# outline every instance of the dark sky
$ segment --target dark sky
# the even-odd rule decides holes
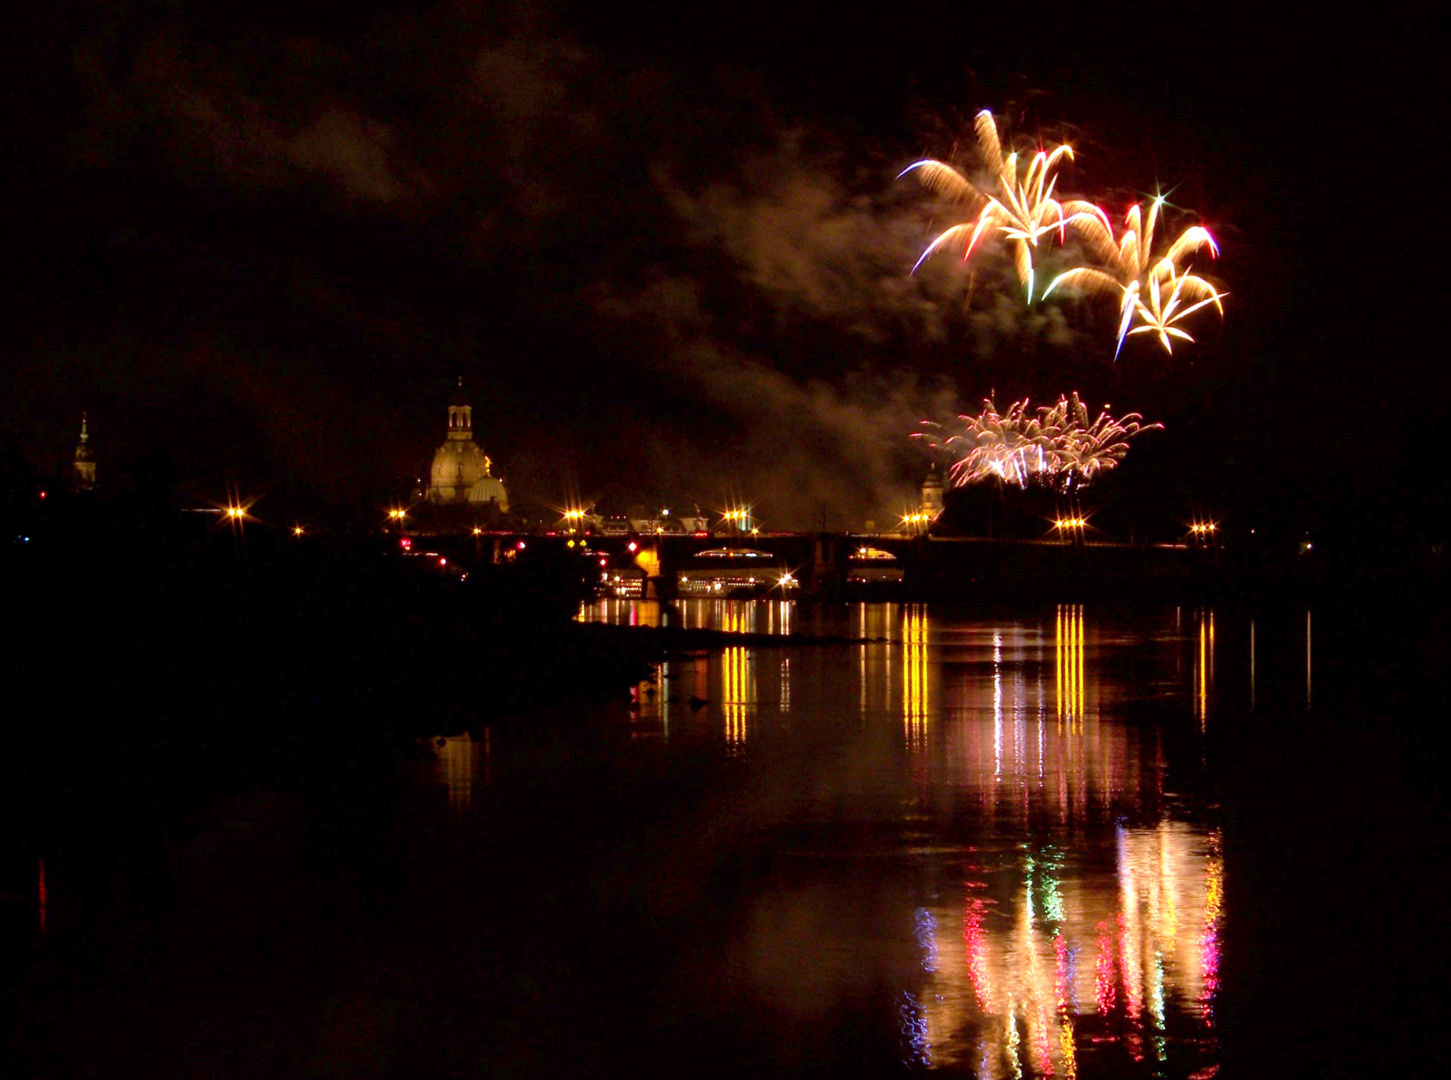
[[[458,373],[473,392],[479,437],[522,502],[561,503],[568,489],[616,503],[757,500],[769,524],[808,524],[827,500],[847,518],[894,508],[924,460],[906,437],[923,417],[947,420],[988,393],[1049,399],[1071,390],[1167,424],[1142,456],[1154,469],[1191,471],[1214,502],[1220,464],[1275,487],[1355,490],[1429,482],[1416,460],[1437,450],[1445,387],[1436,289],[1441,141],[1429,120],[1440,30],[1402,14],[1156,6],[1146,10],[1012,6],[685,5],[650,17],[597,5],[171,3],[31,5],[5,105],[13,124],[3,216],[8,237],[3,436],[46,470],[68,450],[81,409],[90,410],[103,467],[119,483],[130,460],[164,446],[196,494],[238,486],[337,503],[381,502],[406,488],[442,436],[443,405]],[[1208,270],[1230,292],[1225,320],[1197,320],[1198,343],[1169,357],[1138,343],[1112,363],[1112,313],[1072,302],[1023,307],[1003,256],[977,254],[974,285],[951,259],[906,273],[948,211],[896,172],[920,155],[970,157],[972,114],[988,106],[1021,141],[1071,139],[1079,154],[1059,184],[1119,212],[1157,185],[1220,238],[1223,256]]]

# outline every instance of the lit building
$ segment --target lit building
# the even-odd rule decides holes
[[[79,439],[71,465],[70,486],[75,491],[92,491],[96,484],[96,465],[93,452],[88,445],[87,414],[83,412]]]
[[[428,502],[440,505],[466,505],[479,510],[491,509],[500,514],[508,513],[508,496],[502,480],[492,474],[492,462],[473,439],[472,409],[464,395],[461,377],[448,409],[448,426],[446,442],[437,449],[431,466],[429,487],[424,495]]]
[[[921,512],[928,521],[934,521],[941,513],[944,507],[944,490],[942,478],[934,462],[930,471],[922,486]]]

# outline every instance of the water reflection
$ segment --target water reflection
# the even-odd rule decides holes
[[[755,659],[754,650],[741,647],[723,649],[721,656],[722,696],[725,741],[734,750],[739,750],[747,741],[752,713],[756,704]]]
[[[1058,605],[1056,615],[1056,647],[1055,651],[1057,716],[1060,726],[1066,723],[1071,728],[1076,724],[1081,726],[1087,712],[1087,697],[1085,685],[1085,640],[1083,604]]]
[[[485,728],[478,743],[468,734],[440,737],[432,741],[434,782],[444,786],[450,808],[461,813],[471,809],[476,785],[479,781],[488,783],[490,764],[490,730]]]
[[[1215,618],[1213,609],[1201,609],[1195,612],[1196,626],[1196,657],[1194,666],[1193,687],[1194,714],[1200,726],[1201,734],[1206,730],[1213,684],[1215,657]]]
[[[971,1071],[980,1077],[1075,1076],[1088,1057],[1098,1073],[1115,1074],[1123,1057],[1158,1074],[1174,1057],[1174,1073],[1192,1072],[1214,1060],[1213,1010],[1217,981],[1222,871],[1218,834],[1165,820],[1155,827],[1118,827],[1112,866],[1103,866],[1055,846],[978,852],[964,865],[956,903],[948,896],[913,913],[925,977],[913,1000],[922,1002],[921,1030],[911,1032],[913,1052],[925,1055],[932,1066]],[[922,927],[931,927],[930,941],[921,942]]]
[[[712,629],[730,632],[788,636],[800,630],[795,624],[796,604],[790,601],[736,600],[705,598],[682,598],[668,605],[653,600],[601,599],[582,605],[576,616],[577,621],[626,626],[670,626],[686,629]]]
[[[1307,610],[1305,617],[1305,698],[1307,711],[1312,708],[1312,622],[1311,611]]]
[[[667,742],[670,736],[672,693],[674,679],[670,661],[662,661],[654,666],[653,673],[630,688],[630,713],[637,726],[632,735],[636,736],[657,731]]]
[[[925,604],[906,605],[902,625],[902,663],[903,667],[902,690],[902,709],[907,745],[914,750],[926,750],[930,700],[928,670],[928,650],[929,622]]]
[[[1257,685],[1256,662],[1256,627],[1255,620],[1251,619],[1248,626],[1249,640],[1249,704],[1252,712],[1256,706],[1256,691]]]
[[[608,598],[597,600],[591,604],[583,606],[576,616],[577,621],[590,622],[600,622],[613,625],[659,627],[662,623],[662,607],[658,601]]]
[[[641,718],[674,699],[700,702],[695,731],[723,734],[726,753],[765,765],[759,777],[789,776],[788,790],[759,798],[774,814],[800,796],[804,819],[785,811],[784,829],[818,819],[901,823],[900,841],[872,832],[867,851],[848,835],[789,882],[764,884],[744,896],[747,964],[720,963],[767,1007],[796,1018],[819,1016],[824,1002],[889,992],[890,1026],[903,1064],[982,1077],[1212,1075],[1218,1056],[1215,1025],[1224,902],[1222,846],[1211,808],[1165,793],[1165,774],[1202,769],[1200,754],[1173,749],[1198,746],[1216,708],[1216,639],[1227,632],[1210,607],[1133,619],[1070,603],[1017,619],[966,618],[918,604],[796,609],[791,605],[695,599],[678,605],[680,626],[789,635],[794,624],[858,640],[837,646],[772,650],[737,644],[660,672],[655,703],[636,697]],[[1176,700],[1157,723],[1126,723],[1122,703],[1160,695]],[[876,873],[903,895],[888,904],[861,892],[863,876]],[[904,969],[888,959],[890,941],[909,942],[914,962]],[[626,623],[626,611],[600,605],[588,616]],[[1310,623],[1305,625],[1306,697],[1310,691]],[[1248,625],[1252,694],[1257,642]],[[815,732],[801,747],[784,735]],[[880,870],[846,870],[854,858]]]
[[[1327,990],[1341,1026],[1365,1025],[1337,957],[1364,955],[1384,937],[1323,945],[1320,898],[1362,886],[1348,868],[1321,879],[1313,870],[1345,846],[1304,832],[1319,814],[1228,816],[1235,875],[1227,877],[1211,772],[1200,762],[1206,728],[1277,740],[1257,759],[1268,771],[1316,725],[1232,724],[1247,673],[1272,721],[1311,699],[1312,623],[1298,607],[1249,622],[1227,608],[1131,614],[1069,603],[990,614],[916,605],[827,606],[703,601],[680,607],[608,601],[593,614],[620,623],[683,622],[724,630],[840,636],[811,644],[737,637],[674,656],[604,704],[544,701],[476,735],[425,740],[400,764],[370,755],[279,810],[245,805],[201,829],[184,866],[161,881],[188,921],[137,940],[162,961],[54,1006],[56,1044],[70,1037],[74,1016],[111,1016],[96,1004],[173,989],[135,1026],[147,1060],[181,1060],[197,1044],[219,1048],[189,1071],[212,1076],[223,1058],[253,1054],[236,1075],[290,1075],[317,1044],[346,1045],[390,1075],[629,1073],[889,1075],[907,1068],[983,1077],[1212,1077],[1221,1035],[1263,1030],[1266,1045],[1305,1030],[1243,1000],[1236,1030],[1221,995],[1265,957],[1231,952],[1288,926],[1294,947],[1273,954],[1286,970],[1264,987],[1304,992],[1307,1015]],[[72,948],[75,865],[34,853],[0,897],[22,905],[27,937],[49,916],[48,957]],[[1306,884],[1317,904],[1273,899],[1286,882]],[[236,1015],[252,1017],[231,1043],[213,1038]],[[1334,624],[1321,621],[1320,659],[1329,657]],[[1332,680],[1323,677],[1317,707],[1335,706]],[[1279,778],[1259,775],[1254,783],[1277,795]],[[251,942],[278,941],[255,962]],[[1370,903],[1392,894],[1371,880]],[[223,897],[220,912],[190,897]]]

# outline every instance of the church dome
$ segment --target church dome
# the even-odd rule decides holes
[[[487,468],[482,450],[471,440],[459,440],[451,439],[437,448],[430,471],[430,497],[439,502],[463,501],[472,487],[487,474]]]
[[[491,475],[484,475],[469,488],[467,495],[468,502],[473,505],[482,505],[492,502],[496,504],[499,511],[503,513],[508,513],[507,493],[501,480]]]
[[[491,474],[491,461],[473,439],[472,409],[463,393],[461,382],[451,399],[448,409],[447,439],[436,451],[430,471],[430,480],[427,497],[430,502],[441,504],[463,504],[482,507],[492,503],[500,513],[508,510],[507,495],[502,481]]]

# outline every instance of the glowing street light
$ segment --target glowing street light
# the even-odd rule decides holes
[[[1188,525],[1190,537],[1197,542],[1206,544],[1214,539],[1218,527],[1216,522],[1210,521],[1196,520]]]
[[[1089,525],[1088,518],[1080,516],[1059,517],[1053,521],[1053,528],[1063,537],[1065,542],[1081,542],[1083,538],[1083,532]]]
[[[560,510],[560,520],[563,524],[566,532],[573,533],[584,529],[588,521],[592,506],[572,505]]]
[[[751,507],[738,507],[725,510],[722,515],[724,522],[734,525],[738,532],[756,532],[752,527]]]
[[[935,515],[925,511],[919,511],[900,516],[901,524],[904,531],[915,533],[924,532],[936,519]]]
[[[217,508],[222,520],[235,529],[239,527],[250,519],[250,503],[242,503],[234,500],[229,502],[224,506]]]

